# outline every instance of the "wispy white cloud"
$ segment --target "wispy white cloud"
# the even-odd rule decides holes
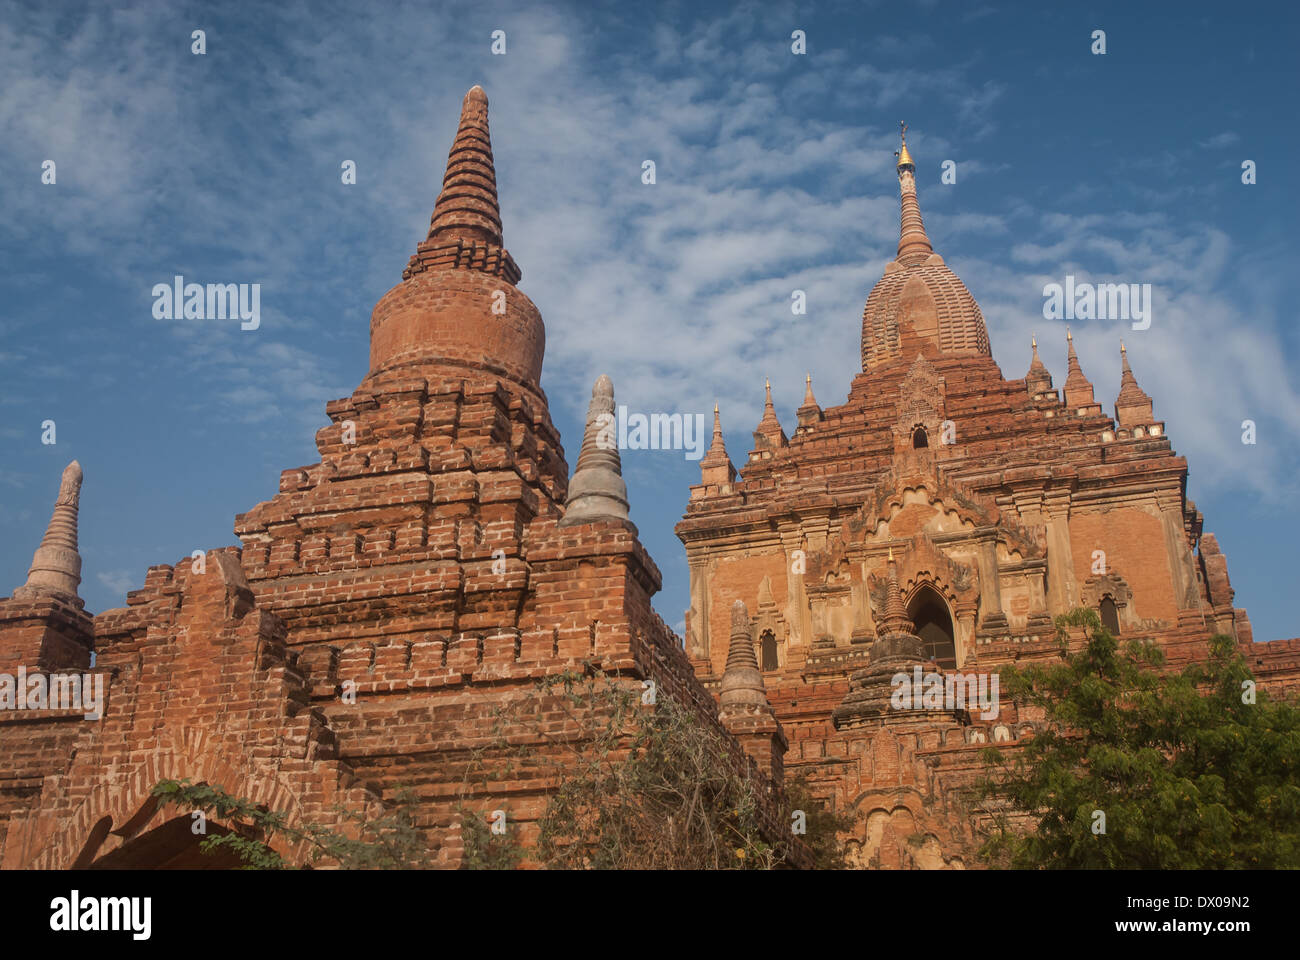
[[[114,593],[120,595],[124,595],[142,582],[142,575],[136,571],[126,570],[113,570],[96,573],[97,580]]]

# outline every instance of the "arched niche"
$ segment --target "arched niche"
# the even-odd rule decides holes
[[[956,669],[956,639],[955,626],[951,611],[943,596],[930,585],[924,584],[915,591],[907,602],[907,612],[914,625],[916,635],[922,640],[923,657],[928,661],[932,659],[943,669]]]

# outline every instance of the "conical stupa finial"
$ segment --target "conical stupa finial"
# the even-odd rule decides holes
[[[806,384],[805,395],[802,406],[807,407],[817,406],[817,402],[813,392],[810,372],[806,377]]]
[[[621,475],[621,461],[619,457],[613,383],[607,375],[601,375],[593,386],[582,447],[569,487],[561,526],[605,520],[628,520],[628,502],[626,485]]]
[[[720,422],[720,416],[719,405],[715,401],[713,431],[711,444],[709,449],[706,453],[705,459],[718,455],[726,458],[725,443]]]
[[[881,637],[913,634],[914,626],[906,611],[898,581],[897,565],[893,555],[891,543],[887,566],[888,574],[886,584],[886,600],[878,631]]]
[[[503,245],[502,228],[488,122],[488,101],[482,87],[475,85],[464,96],[458,130],[449,154],[443,186],[431,218],[428,240],[443,240],[459,239]]]
[[[720,711],[724,713],[741,708],[766,708],[768,704],[762,676],[755,653],[752,631],[746,606],[743,601],[737,600],[732,606],[730,639],[726,664],[720,685],[719,698]]]
[[[901,203],[900,234],[896,260],[904,266],[911,266],[922,262],[933,253],[933,248],[924,227],[916,192],[915,177],[915,165],[905,142],[906,124],[901,123],[902,143],[897,155],[898,159],[896,166],[899,178]]]
[[[83,474],[79,463],[74,459],[63,471],[58,495],[51,519],[41,543],[35,552],[26,582],[12,593],[15,598],[31,599],[43,596],[58,597],[80,608],[85,605],[78,595],[82,562],[78,549],[78,521],[79,497]]]
[[[1051,386],[1051,377],[1039,355],[1036,335],[1032,335],[1031,340],[1031,364],[1025,379],[1030,385],[1031,390],[1036,386]]]
[[[726,450],[720,420],[719,406],[715,401],[713,434],[710,446],[700,462],[703,484],[723,484],[732,482],[735,478],[736,471]]]
[[[775,412],[771,394],[770,379],[765,379],[765,402],[763,415],[754,433],[756,447],[783,447],[787,445],[788,440]]]
[[[900,136],[901,144],[899,150],[895,152],[895,156],[898,157],[896,166],[900,168],[904,166],[914,166],[910,153],[907,148],[906,139],[906,133],[907,125],[905,121],[900,121]]]

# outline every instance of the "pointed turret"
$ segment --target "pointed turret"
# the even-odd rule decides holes
[[[805,395],[801,405],[796,412],[798,424],[797,434],[803,432],[824,419],[824,415],[814,396],[811,381],[811,375],[807,374]]]
[[[629,521],[626,484],[621,475],[621,462],[617,444],[614,392],[612,382],[608,376],[602,374],[593,385],[582,446],[568,492],[562,526],[606,520]]]
[[[1072,412],[1095,405],[1093,386],[1083,373],[1074,346],[1071,333],[1067,327],[1068,361],[1068,372],[1064,386],[1065,404]]]
[[[1135,427],[1150,427],[1154,420],[1152,399],[1139,386],[1129,364],[1125,346],[1121,340],[1120,348],[1122,363],[1121,387],[1115,405],[1115,416],[1120,428],[1132,431]]]
[[[727,453],[720,424],[719,406],[715,402],[713,434],[711,445],[700,463],[702,474],[702,484],[709,485],[731,484],[735,480],[736,470]]]
[[[1052,386],[1052,377],[1039,356],[1036,336],[1032,336],[1031,341],[1032,355],[1031,364],[1025,378],[1027,390],[1031,395],[1036,396],[1051,390]]]
[[[771,455],[771,451],[787,446],[788,439],[775,413],[771,393],[770,380],[765,380],[765,405],[763,415],[754,433],[755,448],[751,455],[751,459],[761,459]]]
[[[900,236],[896,259],[903,267],[921,263],[934,252],[924,226],[917,197],[915,179],[915,166],[906,145],[906,123],[901,123],[901,148],[896,152],[897,160],[896,168],[899,176],[901,203]]]

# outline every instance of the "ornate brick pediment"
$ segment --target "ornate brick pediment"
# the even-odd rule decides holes
[[[975,569],[969,564],[950,558],[925,533],[917,533],[904,547],[893,546],[893,554],[897,562],[900,587],[906,601],[922,586],[930,586],[940,593],[953,609],[973,609],[979,598],[978,580]],[[882,611],[886,578],[882,571],[869,577],[869,587],[874,608]]]
[[[998,525],[1001,512],[991,500],[972,493],[961,485],[947,480],[935,472],[896,469],[888,472],[877,481],[874,494],[845,525],[845,533],[851,537],[855,534],[866,536],[878,534],[882,523],[891,525],[913,505],[929,507],[932,516],[945,518],[954,530],[966,525],[971,528]],[[920,526],[926,526],[931,520],[925,516]]]
[[[929,451],[941,443],[943,432],[942,425],[946,415],[946,383],[930,362],[922,355],[918,355],[902,382],[896,404],[897,418],[893,427],[896,449],[909,450],[914,448],[914,437],[918,428],[924,430]]]

